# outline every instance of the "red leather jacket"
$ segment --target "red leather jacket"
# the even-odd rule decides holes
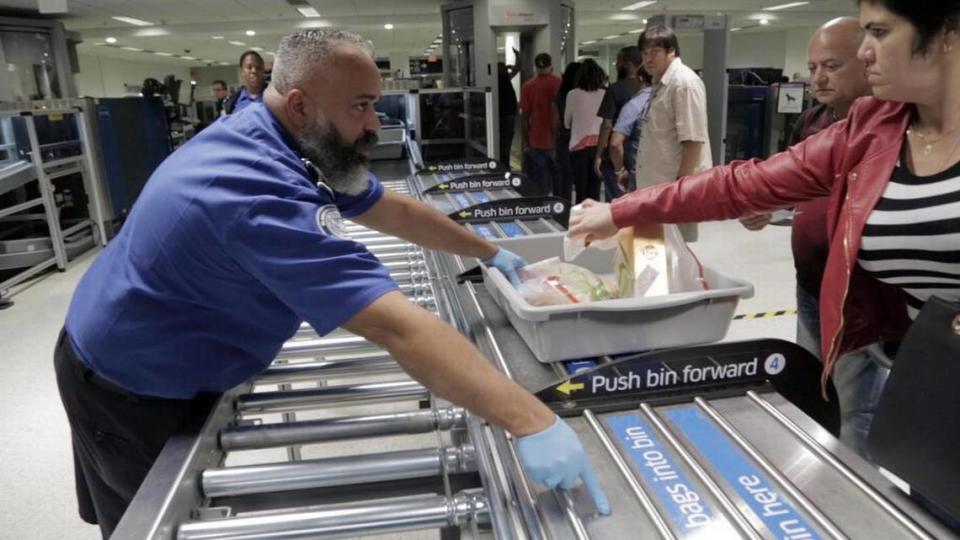
[[[913,114],[913,106],[863,97],[854,104],[847,118],[794,146],[765,160],[738,161],[669,183],[650,187],[615,200],[612,205],[613,220],[619,228],[645,222],[674,223],[738,218],[749,213],[786,208],[803,201],[829,195],[827,222],[830,247],[820,294],[821,342],[825,381],[839,354],[874,342],[900,338],[909,324],[904,293],[898,288],[879,282],[857,266],[861,237],[866,220],[885,190],[898,159],[905,133]]]

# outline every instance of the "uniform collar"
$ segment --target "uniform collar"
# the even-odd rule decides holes
[[[261,116],[272,131],[278,135],[286,147],[294,154],[301,164],[303,168],[301,172],[305,177],[310,178],[313,183],[322,184],[323,174],[310,162],[303,155],[293,137],[270,110],[264,102],[257,102],[247,107],[251,113]]]

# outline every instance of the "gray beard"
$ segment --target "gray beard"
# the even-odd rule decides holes
[[[363,156],[362,151],[371,149],[377,144],[378,138],[375,133],[369,133],[353,144],[346,143],[332,124],[321,118],[313,127],[305,131],[295,138],[304,157],[311,161],[321,174],[321,181],[336,192],[351,195],[358,195],[367,189],[368,183],[369,161]]]

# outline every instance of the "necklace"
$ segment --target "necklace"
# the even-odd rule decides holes
[[[922,142],[923,146],[922,152],[924,156],[928,156],[932,153],[934,145],[948,136],[957,132],[959,128],[943,133],[938,137],[934,139],[928,139],[928,136],[912,128],[908,128],[906,132],[908,136],[915,136]]]

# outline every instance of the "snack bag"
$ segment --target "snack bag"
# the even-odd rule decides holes
[[[615,260],[615,271],[620,292],[623,298],[638,298],[668,294],[670,290],[668,280],[667,249],[662,225],[657,224],[640,226],[621,229],[617,235],[618,245]]]

